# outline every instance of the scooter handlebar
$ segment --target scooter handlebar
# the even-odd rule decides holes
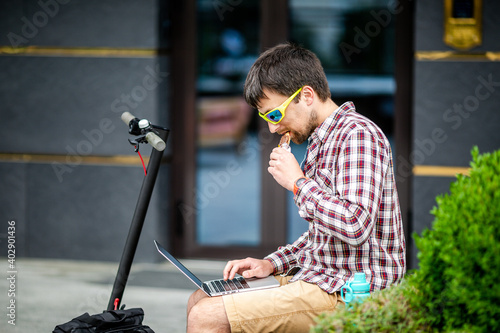
[[[148,131],[145,137],[148,143],[154,148],[159,151],[163,151],[165,149],[166,145],[164,141],[155,133],[152,131]],[[129,112],[124,112],[121,116],[122,121],[129,126],[130,126],[130,122],[138,118],[133,115]]]

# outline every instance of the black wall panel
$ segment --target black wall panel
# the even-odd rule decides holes
[[[0,2],[0,26],[2,33],[0,37],[0,45],[19,46],[28,46],[32,45],[43,46],[72,47],[105,47],[128,48],[155,48],[158,44],[158,0],[152,0],[40,0],[34,0],[24,1],[10,0]]]
[[[450,184],[456,179],[451,177],[428,177],[418,176],[413,178],[413,201],[412,203],[414,215],[413,213],[412,234],[416,233],[420,235],[426,229],[431,229],[434,218],[430,211],[437,205],[436,201],[436,197],[449,192]],[[416,258],[418,252],[416,247],[413,243],[413,234],[412,238],[408,245],[412,258]],[[416,264],[415,259],[413,264]]]
[[[414,129],[414,156],[415,164],[426,165],[468,166],[471,159],[470,150],[476,144],[481,151],[490,151],[500,148],[500,114],[499,110],[500,94],[500,67],[498,63],[492,62],[424,62],[416,62],[415,89]]]
[[[1,221],[15,220],[18,256],[116,261],[120,259],[144,176],[140,161],[129,142],[128,127],[119,119],[122,112],[127,111],[168,128],[168,54],[158,49],[169,44],[160,37],[160,1],[154,0],[35,0],[0,2],[0,45],[4,50],[0,57],[0,135],[2,159],[0,163],[0,200],[3,205],[0,215]],[[167,244],[169,165],[163,165],[160,170],[136,257],[140,261],[159,261],[152,240],[157,239]],[[96,160],[90,158],[126,155],[135,163],[132,167],[109,160]],[[35,46],[35,54],[11,53],[5,47]],[[140,146],[143,157],[148,157],[151,150],[146,144]],[[12,153],[25,156],[24,160],[11,159]],[[0,242],[4,241],[4,230],[0,230]],[[168,157],[170,149],[168,145],[164,156]]]
[[[13,220],[14,234],[10,234],[14,239],[17,244],[26,244],[26,218],[27,214],[26,195],[26,173],[27,165],[22,163],[0,163],[0,201],[2,205],[0,212],[1,223],[2,228],[0,232],[0,244],[6,244],[8,233],[8,222]],[[24,247],[16,247],[16,256],[25,256],[26,252]],[[0,255],[5,256],[7,255],[8,246],[1,246]]]
[[[100,166],[80,165],[62,182],[57,181],[54,177],[51,165],[34,163],[22,167],[26,186],[22,186],[20,203],[25,209],[25,216],[17,217],[14,212],[13,216],[18,226],[18,248],[25,256],[55,258],[118,261],[121,255],[135,207],[135,203],[142,184],[143,172],[141,167]],[[159,207],[162,199],[161,188],[157,187],[154,192],[143,230],[136,258],[141,261],[155,261],[154,239],[161,238],[157,221],[161,219],[166,210]],[[17,164],[2,165],[3,170],[14,171]]]
[[[128,111],[142,118],[147,118],[156,123],[158,119],[158,111],[160,100],[164,98],[169,73],[160,67],[156,58],[106,58],[5,56],[0,58],[0,103],[4,117],[0,134],[0,140],[10,142],[2,150],[12,152],[21,152],[70,155],[74,151],[80,155],[112,155],[133,153],[127,141],[127,126],[121,121],[120,116],[124,111]]]

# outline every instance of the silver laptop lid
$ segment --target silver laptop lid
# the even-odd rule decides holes
[[[203,282],[198,278],[191,272],[181,263],[168,252],[155,240],[154,241],[155,245],[158,251],[169,261],[175,266],[187,277],[200,288],[202,288]]]

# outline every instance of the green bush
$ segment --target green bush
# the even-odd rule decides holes
[[[406,277],[402,284],[375,293],[361,304],[357,304],[349,310],[344,309],[318,317],[316,326],[310,332],[500,332],[500,151],[480,155],[477,146],[472,151],[473,159],[469,176],[458,175],[457,179],[450,187],[450,193],[437,197],[437,207],[433,208],[432,213],[435,217],[432,229],[424,231],[421,237],[415,235],[420,267],[414,274]]]
[[[415,292],[406,279],[400,285],[394,286],[384,290],[375,292],[362,303],[354,303],[349,309],[345,308],[341,308],[330,314],[323,314],[316,318],[317,325],[310,330],[311,333],[342,332],[346,333],[375,332],[379,333],[408,332],[428,332],[430,331],[420,319],[417,312],[409,302],[408,293],[413,293]]]
[[[425,309],[425,317],[430,325],[440,330],[449,331],[455,329],[463,329],[470,332],[500,332],[500,151],[480,155],[477,146],[472,151],[473,160],[469,177],[460,175],[455,182],[451,184],[449,194],[442,195],[437,198],[437,206],[431,211],[435,218],[432,230],[426,230],[421,237],[415,236],[420,266],[414,285],[419,292],[415,296],[414,302],[418,308]]]

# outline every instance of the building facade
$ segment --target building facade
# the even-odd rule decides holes
[[[0,180],[3,228],[1,242],[6,245],[8,221],[16,221],[16,249],[19,256],[32,257],[119,261],[144,177],[142,162],[127,139],[132,138],[119,116],[126,111],[171,130],[138,247],[136,261],[159,261],[152,240],[156,239],[182,257],[217,257],[261,256],[294,239],[308,227],[297,216],[289,195],[266,174],[267,157],[280,138],[271,135],[240,98],[246,72],[261,50],[290,39],[317,52],[325,68],[336,104],[352,99],[359,111],[373,119],[387,134],[393,146],[396,174],[407,238],[409,267],[418,266],[411,234],[432,226],[431,210],[438,194],[445,193],[457,172],[467,172],[472,145],[485,152],[500,148],[500,77],[499,64],[500,44],[495,40],[499,25],[500,6],[494,1],[309,1],[151,0],[139,1],[25,0],[0,3],[0,100],[2,148],[0,152]],[[466,22],[468,33],[479,35],[470,46],[458,40],[460,23]],[[147,162],[152,148],[141,144],[139,151]],[[299,161],[306,147],[292,147]]]

